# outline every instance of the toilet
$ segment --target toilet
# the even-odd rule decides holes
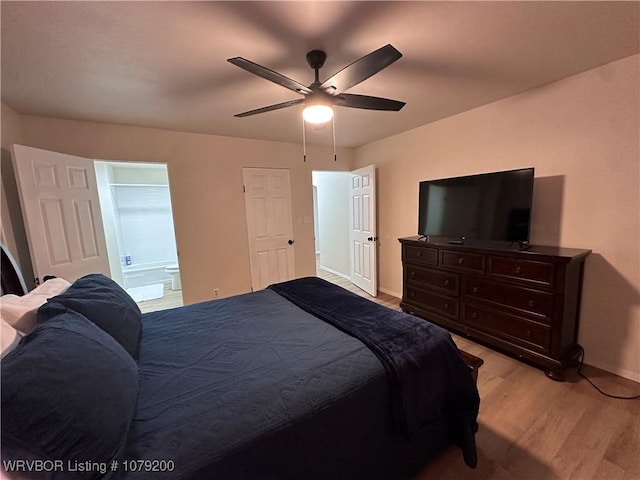
[[[179,268],[179,264],[172,264],[174,265],[169,265],[165,267],[165,272],[171,276],[171,290],[181,290],[181,284]]]

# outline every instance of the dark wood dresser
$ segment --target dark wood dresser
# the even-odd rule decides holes
[[[565,367],[575,360],[582,279],[585,259],[591,250],[536,246],[524,251],[517,248],[500,248],[428,243],[415,237],[401,238],[403,270],[403,296],[400,305],[404,311],[415,314],[460,334],[465,335],[544,369],[547,376],[555,380],[563,380]]]

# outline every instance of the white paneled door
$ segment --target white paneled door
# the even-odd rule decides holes
[[[41,282],[44,276],[52,275],[72,281],[90,272],[110,274],[104,231],[93,164],[93,160],[19,145],[13,145],[12,154],[25,225],[36,279]]]
[[[243,168],[243,176],[247,222],[249,240],[252,289],[255,291],[263,289],[271,284],[293,279],[295,275],[294,264],[294,246],[289,171],[284,169]]]
[[[351,172],[350,193],[350,239],[352,260],[351,265],[351,282],[372,296],[377,297],[377,248],[376,225],[376,189],[375,166],[371,165]]]

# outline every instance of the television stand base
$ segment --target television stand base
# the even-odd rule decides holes
[[[522,251],[526,251],[530,249],[531,249],[531,245],[527,242],[523,241],[519,241],[518,244],[520,250]]]

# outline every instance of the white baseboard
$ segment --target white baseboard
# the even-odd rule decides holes
[[[379,287],[378,290],[383,293],[387,294],[400,299],[402,296],[401,294],[381,287]]]
[[[640,372],[636,372],[624,369],[603,363],[597,362],[585,362],[585,364],[608,372],[627,379],[640,383]]]
[[[350,276],[332,269],[322,265],[318,265],[319,268],[349,281],[351,281]],[[392,296],[401,299],[402,295],[396,292],[386,289],[378,287],[378,291]]]
[[[350,276],[332,269],[324,266],[322,265],[318,265],[318,267],[330,273],[345,279],[350,280]]]

